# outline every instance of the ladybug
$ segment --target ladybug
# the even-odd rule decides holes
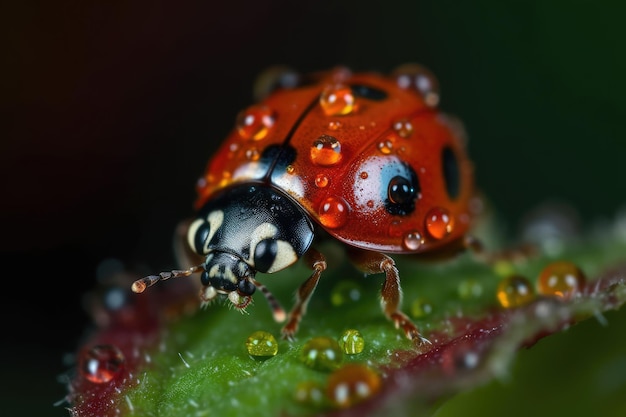
[[[301,76],[287,69],[266,73],[255,91],[258,102],[239,114],[234,128],[209,163],[197,186],[196,217],[186,225],[188,249],[202,258],[201,263],[188,269],[164,272],[137,280],[132,287],[134,292],[141,292],[158,281],[200,273],[202,301],[207,302],[219,296],[227,297],[237,309],[245,309],[256,289],[262,291],[270,304],[276,321],[286,321],[281,335],[288,340],[293,338],[321,275],[327,267],[324,255],[317,248],[324,239],[333,239],[342,245],[351,263],[366,274],[385,274],[381,295],[382,312],[410,339],[427,342],[401,308],[401,290],[399,274],[392,256],[402,254],[424,257],[453,254],[468,247],[467,233],[473,217],[470,207],[474,193],[473,166],[465,150],[463,130],[458,122],[438,110],[438,82],[429,70],[418,64],[407,64],[386,75],[375,72],[355,74],[343,67]],[[302,258],[313,271],[297,290],[295,304],[289,314],[285,313],[268,289],[256,279],[257,273],[273,273],[289,267]]]

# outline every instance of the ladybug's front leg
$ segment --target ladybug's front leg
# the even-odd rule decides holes
[[[381,307],[385,315],[394,323],[396,328],[401,328],[408,339],[416,341],[421,344],[430,342],[420,334],[417,328],[411,321],[407,315],[400,310],[402,298],[402,293],[400,282],[399,273],[392,258],[382,253],[368,251],[350,247],[347,252],[354,266],[366,274],[385,273],[385,279],[381,292]]]
[[[314,271],[310,276],[299,288],[296,294],[296,301],[292,309],[289,314],[288,319],[281,332],[284,339],[292,340],[298,328],[299,323],[306,312],[307,305],[319,281],[321,274],[327,267],[325,256],[313,248],[309,248],[309,250],[304,254],[304,258]]]

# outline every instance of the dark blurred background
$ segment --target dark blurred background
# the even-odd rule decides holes
[[[65,384],[56,380],[69,369],[63,358],[74,351],[90,320],[80,301],[84,293],[94,287],[97,265],[107,258],[120,259],[131,272],[158,271],[175,266],[170,237],[177,222],[191,213],[195,182],[217,145],[232,127],[236,113],[252,101],[252,85],[257,74],[270,65],[285,64],[303,72],[345,65],[357,70],[388,71],[405,62],[420,62],[431,68],[441,81],[442,109],[463,119],[469,133],[469,150],[477,167],[477,180],[513,235],[527,211],[548,200],[561,200],[576,208],[584,224],[611,218],[626,201],[623,160],[626,153],[626,57],[624,53],[626,2],[603,0],[469,1],[310,1],[267,0],[255,2],[225,2],[107,1],[5,2],[0,8],[0,27],[3,63],[0,69],[1,256],[4,286],[1,304],[6,332],[1,352],[8,365],[3,371],[3,407],[35,407],[29,415],[68,415],[61,407],[51,407],[66,394]]]

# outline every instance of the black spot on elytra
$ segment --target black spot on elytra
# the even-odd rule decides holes
[[[460,171],[457,158],[453,150],[449,147],[443,148],[441,157],[442,161],[442,169],[448,196],[452,199],[457,198],[460,192]]]
[[[272,172],[277,172],[280,174],[286,172],[286,168],[295,161],[297,152],[296,152],[295,148],[289,145],[284,145],[272,144],[264,149],[261,155],[260,162],[264,165],[272,167]]]
[[[365,85],[360,85],[351,85],[351,89],[352,93],[356,96],[375,101],[381,101],[386,99],[388,95],[385,91],[372,87]]]

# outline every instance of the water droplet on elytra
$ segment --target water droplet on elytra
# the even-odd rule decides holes
[[[324,174],[317,174],[314,181],[315,181],[315,186],[319,188],[323,188],[329,185],[329,178]]]
[[[452,232],[454,225],[454,220],[447,210],[439,207],[434,207],[428,211],[425,220],[425,227],[429,236],[435,239],[442,239]]]
[[[253,106],[238,114],[236,122],[236,127],[241,137],[245,139],[260,140],[266,137],[270,129],[274,125],[275,120],[271,110],[267,106],[257,105],[258,106]]]
[[[422,235],[417,231],[410,231],[404,235],[402,244],[404,248],[411,251],[417,251],[424,242]]]
[[[400,137],[404,138],[408,138],[413,132],[413,126],[411,122],[407,120],[403,119],[403,120],[396,121],[393,125],[393,128]]]
[[[325,88],[321,94],[319,100],[322,109],[327,116],[333,116],[346,115],[352,112],[355,107],[355,98],[350,88],[342,84],[335,84]]]
[[[319,207],[318,213],[319,215],[319,219],[323,226],[330,228],[337,228],[343,226],[347,221],[349,213],[349,208],[347,203],[341,197],[335,196],[331,196],[323,200]]]
[[[336,164],[340,161],[342,156],[341,151],[341,144],[335,137],[327,135],[320,135],[313,143],[310,149],[310,159],[315,164],[323,166],[331,166]]]

